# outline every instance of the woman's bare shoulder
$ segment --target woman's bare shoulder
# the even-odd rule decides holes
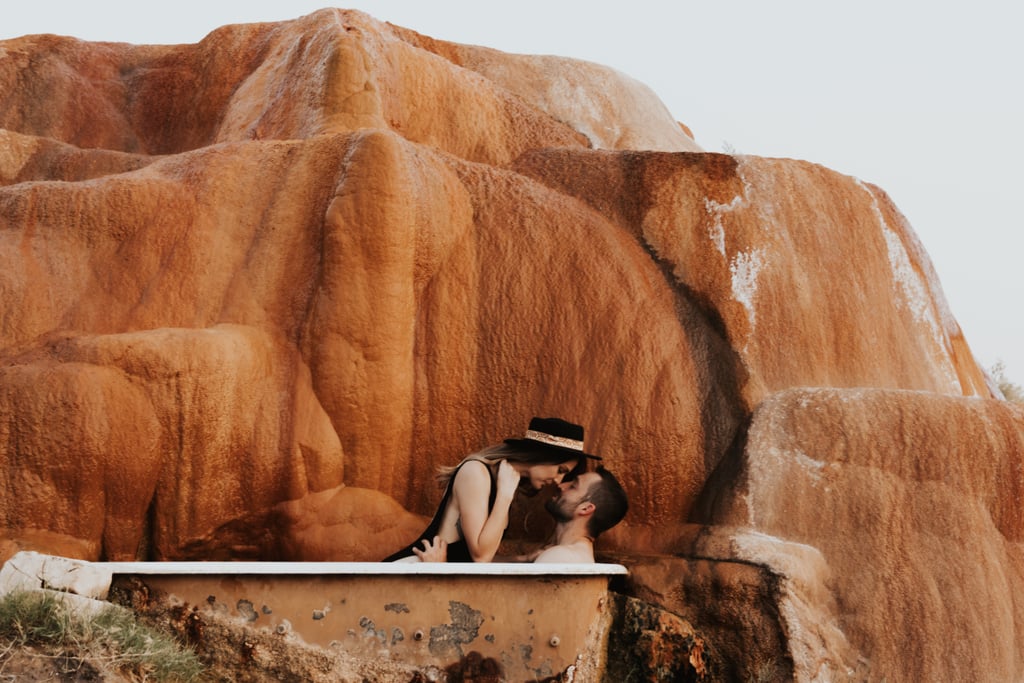
[[[480,460],[470,459],[463,462],[454,478],[454,487],[461,488],[468,486],[477,486],[484,482],[489,486],[490,473],[486,463]]]
[[[458,499],[468,495],[475,495],[490,489],[490,473],[487,469],[487,464],[477,460],[466,460],[459,468],[452,483],[452,489]]]

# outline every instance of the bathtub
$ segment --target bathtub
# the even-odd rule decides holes
[[[110,586],[143,584],[147,592],[193,608],[199,615],[216,613],[254,628],[294,637],[326,649],[340,648],[352,656],[395,661],[416,666],[445,668],[469,656],[493,659],[502,666],[506,681],[534,680],[560,676],[565,680],[594,680],[604,668],[611,613],[609,579],[627,572],[618,564],[422,563],[271,562],[129,562],[85,563],[42,555],[50,559],[51,571],[35,570],[43,587],[61,588],[58,570],[52,568],[58,560],[73,564],[77,579],[100,587],[80,590],[105,599]],[[18,575],[32,574],[34,570],[21,568]],[[8,564],[27,554],[19,553]]]

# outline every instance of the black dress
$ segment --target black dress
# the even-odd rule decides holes
[[[433,541],[434,537],[438,535],[444,513],[452,494],[453,485],[458,472],[468,460],[460,464],[452,474],[445,489],[444,495],[432,520],[428,526],[414,542],[384,559],[383,562],[391,562],[408,557],[414,556],[413,548],[418,547],[422,550],[422,540],[427,539]],[[466,542],[462,537],[458,540],[447,545],[447,562],[472,562],[473,560]],[[487,470],[490,477],[490,490],[488,504],[488,514],[492,511],[496,495],[496,481],[494,471],[488,465]]]

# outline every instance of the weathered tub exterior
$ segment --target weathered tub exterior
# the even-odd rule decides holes
[[[237,562],[155,563],[92,563],[110,574],[113,581],[131,578],[203,612],[216,612],[277,633],[289,632],[323,648],[342,648],[350,655],[444,668],[475,652],[500,664],[508,681],[529,681],[560,675],[567,680],[597,680],[604,668],[611,613],[608,577],[627,572],[621,565],[357,563],[265,563]]]

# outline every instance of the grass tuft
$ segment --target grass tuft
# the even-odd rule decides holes
[[[56,597],[39,592],[17,591],[9,594],[0,599],[0,637],[17,644],[51,644],[59,646],[64,645],[73,635],[74,626],[69,611],[60,604]]]
[[[60,658],[66,661],[88,661],[91,665],[131,674],[140,679],[160,683],[192,683],[199,680],[204,669],[195,653],[179,644],[172,636],[155,630],[139,621],[133,611],[110,604],[93,613],[75,610],[56,593],[41,591],[14,591],[0,598],[0,649],[4,656],[20,647],[35,647],[47,657]]]

